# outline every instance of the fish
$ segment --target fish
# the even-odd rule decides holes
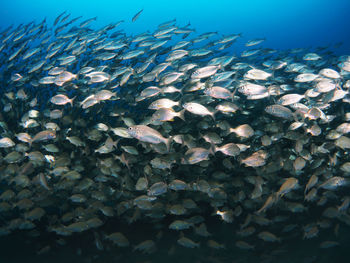
[[[32,138],[30,142],[31,143],[35,142],[39,142],[48,140],[55,139],[56,137],[56,132],[51,130],[45,130],[40,132],[39,132],[33,137]]]
[[[184,159],[183,157],[182,163],[189,164],[195,164],[204,160],[208,160],[210,154],[213,154],[212,150],[208,150],[204,148],[196,147],[194,148],[192,148],[185,152]]]
[[[265,231],[258,233],[258,237],[267,242],[281,242],[281,239],[277,237],[273,234],[269,232]]]
[[[184,237],[180,237],[177,241],[177,243],[181,245],[182,246],[190,248],[197,248],[201,245],[200,244],[195,242],[188,238]]]
[[[278,197],[281,197],[293,190],[299,187],[298,180],[298,179],[291,177],[289,178],[287,178],[283,184],[281,186],[277,193],[276,193]]]
[[[169,99],[165,98],[163,99],[159,99],[152,102],[148,107],[148,109],[157,110],[162,109],[160,108],[166,109],[170,109],[174,107],[175,106],[179,106],[180,104],[180,102],[173,101]]]
[[[264,94],[268,92],[267,88],[264,86],[253,83],[248,82],[244,82],[242,83],[241,83],[238,89],[238,93],[239,92],[247,96],[260,95]]]
[[[211,97],[218,99],[226,99],[233,98],[233,95],[235,95],[228,90],[224,88],[217,86],[211,86],[213,87],[209,87],[204,90],[204,94],[205,94]]]
[[[236,244],[235,242],[236,247],[241,248],[239,249],[250,250],[254,250],[255,246],[252,245],[244,241],[239,240],[241,241],[236,241]]]
[[[154,113],[153,114],[151,118],[152,121],[154,122],[173,121],[174,119],[174,117],[178,117],[182,119],[183,120],[185,120],[184,113],[185,111],[183,110],[179,112],[176,112],[172,109],[161,108]]]
[[[188,229],[194,225],[185,221],[180,220],[176,220],[169,225],[169,229],[178,230],[176,231]]]
[[[248,47],[251,46],[257,45],[263,42],[264,40],[265,42],[265,38],[260,38],[262,39],[253,39],[248,41],[248,42],[244,45]]]
[[[256,69],[254,68],[245,73],[244,77],[245,79],[254,80],[265,80],[270,77],[272,76],[272,74],[264,71],[262,70]]]
[[[293,119],[294,116],[292,111],[288,108],[284,106],[276,104],[265,107],[265,110],[267,113],[279,118],[283,118],[284,119],[289,120]]]
[[[162,182],[159,182],[154,184],[148,189],[148,193],[146,193],[150,196],[156,196],[161,195],[167,192],[167,184],[166,184]]]
[[[213,112],[209,111],[206,107],[198,103],[194,102],[190,102],[183,104],[183,108],[187,111],[188,111],[196,115],[204,116],[208,115],[212,117],[215,121],[215,112]]]
[[[54,26],[56,26],[60,20],[62,16],[67,12],[65,11],[63,12],[55,18],[54,22]]]
[[[146,142],[155,144],[164,143],[166,146],[168,151],[170,150],[170,146],[172,139],[171,137],[167,138],[165,138],[156,130],[145,125],[133,125],[128,128],[128,134],[134,138],[135,138],[143,142]]]
[[[15,146],[15,144],[10,138],[6,137],[2,138],[0,140],[0,148],[7,148]]]
[[[68,103],[72,106],[73,106],[73,102],[75,98],[69,99],[66,95],[60,94],[53,96],[50,100],[50,102],[56,105],[64,105]]]
[[[254,131],[250,125],[248,124],[243,124],[239,126],[238,126],[235,128],[229,128],[228,132],[230,133],[232,132],[236,134],[238,136],[244,138],[248,138],[253,136],[254,135]]]
[[[209,66],[203,67],[196,70],[192,73],[191,78],[194,79],[200,79],[209,77],[215,74],[219,68],[220,67],[215,65],[211,65]]]
[[[306,97],[304,95],[296,94],[287,94],[278,99],[277,104],[279,104],[285,106],[286,106],[297,103],[302,99]]]
[[[315,80],[319,77],[319,75],[311,73],[302,73],[295,77],[294,81],[296,82],[300,82],[302,83],[307,82],[311,82]]]
[[[106,239],[111,241],[115,244],[120,247],[128,247],[130,244],[129,240],[123,234],[119,232],[115,232],[115,233],[110,234],[105,237]]]
[[[257,212],[259,214],[264,212],[275,204],[277,200],[278,199],[276,194],[271,194],[266,200],[264,204]]]
[[[262,151],[264,150],[260,150],[256,152],[255,152],[251,155],[246,158],[242,159],[241,162],[241,163],[246,165],[248,167],[260,167],[266,164],[266,160],[267,156],[266,152]]]
[[[142,251],[142,253],[150,254],[155,252],[156,248],[156,243],[152,240],[146,240],[142,242],[135,246],[134,246],[133,250],[135,251],[140,250],[138,251]]]
[[[332,177],[326,181],[319,185],[319,188],[321,188],[329,190],[334,190],[338,188],[339,187],[349,185],[349,181],[346,179],[342,177],[338,176],[333,176],[335,177]]]

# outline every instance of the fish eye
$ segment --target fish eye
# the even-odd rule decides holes
[[[133,129],[130,127],[128,127],[128,130],[131,131]]]

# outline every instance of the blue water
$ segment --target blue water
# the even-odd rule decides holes
[[[92,24],[92,28],[98,28],[115,21],[122,20],[127,21],[120,27],[130,34],[140,33],[150,30],[154,30],[159,23],[176,18],[180,26],[189,23],[200,33],[211,31],[217,31],[222,34],[243,33],[242,42],[254,38],[267,38],[264,47],[283,49],[305,47],[303,48],[333,45],[340,42],[344,44],[332,50],[339,54],[350,54],[350,36],[349,31],[350,21],[349,17],[350,1],[346,0],[222,0],[215,1],[209,0],[198,1],[188,0],[166,1],[154,0],[148,1],[88,0],[0,0],[0,28],[4,28],[11,24],[26,23],[34,20],[37,22],[41,21],[46,17],[48,22],[53,22],[56,16],[66,10],[74,17],[81,15],[85,18],[97,16],[97,21]],[[131,17],[144,7],[144,11],[135,23],[131,23]]]

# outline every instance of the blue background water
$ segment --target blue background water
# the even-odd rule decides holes
[[[140,33],[149,30],[154,30],[159,23],[176,18],[180,25],[184,25],[189,22],[200,33],[211,31],[217,31],[222,34],[243,33],[243,42],[253,38],[267,37],[267,41],[264,43],[264,47],[284,49],[288,48],[325,46],[343,41],[343,46],[333,50],[340,54],[350,54],[350,39],[349,28],[350,0],[220,0],[216,1],[210,0],[179,0],[175,1],[153,0],[149,1],[87,0],[0,0],[0,29],[12,24],[27,23],[33,20],[40,22],[45,16],[51,24],[57,15],[66,10],[74,17],[81,16],[85,17],[79,22],[86,18],[97,16],[98,20],[90,26],[98,28],[122,19],[126,21],[121,27],[131,34]],[[135,23],[131,23],[131,17],[143,7],[144,11]]]

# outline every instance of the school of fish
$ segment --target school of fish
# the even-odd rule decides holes
[[[343,245],[338,239],[339,231],[350,227],[350,159],[349,155],[350,143],[350,56],[337,56],[327,48],[278,50],[258,47],[266,40],[261,38],[244,41],[245,51],[237,53],[235,45],[244,38],[241,34],[221,35],[216,32],[196,33],[190,24],[180,27],[175,19],[162,23],[152,32],[130,35],[120,29],[125,21],[114,22],[99,29],[92,29],[97,17],[85,20],[81,17],[72,18],[66,11],[57,17],[53,25],[45,21],[7,27],[0,32],[0,215],[0,236],[9,236],[20,231],[29,239],[48,233],[57,240],[50,244],[41,244],[36,253],[41,254],[65,245],[71,236],[90,236],[97,251],[106,251],[111,249],[132,250],[136,253],[155,254],[165,236],[174,236],[169,255],[178,249],[235,250],[260,251],[263,256],[261,262],[277,262],[275,250],[282,249],[285,242],[293,240],[306,243],[310,239],[316,240],[321,250]],[[142,241],[127,236],[135,224],[151,224],[153,234]],[[208,221],[230,228],[231,240],[221,240]],[[128,230],[109,225],[115,220],[129,226]],[[135,22],[141,14],[142,9],[130,21]],[[321,232],[329,233],[325,239]]]

